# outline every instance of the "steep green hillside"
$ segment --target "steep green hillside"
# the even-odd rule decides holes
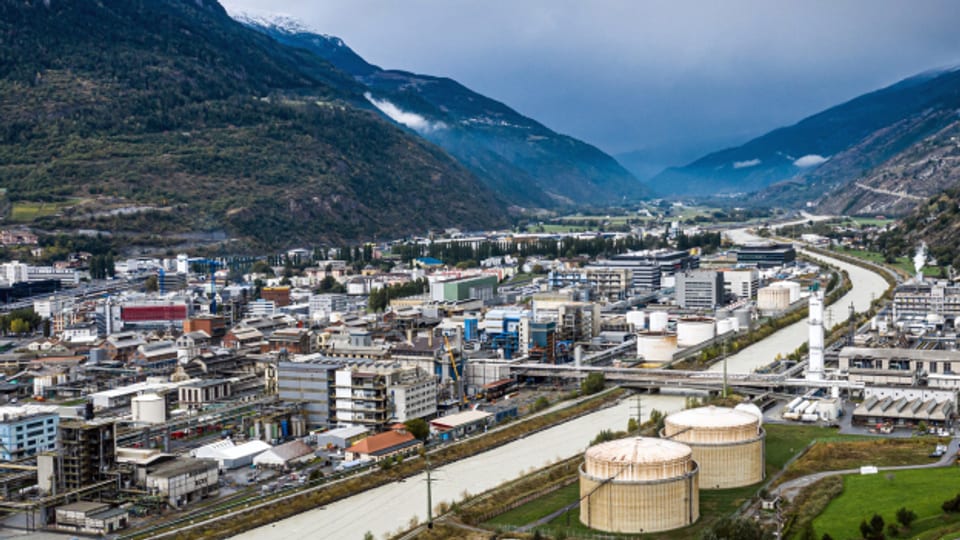
[[[960,187],[954,187],[934,196],[917,206],[913,212],[904,218],[891,230],[882,234],[879,238],[875,247],[889,259],[904,256],[912,257],[921,243],[926,243],[928,255],[935,261],[928,261],[928,265],[934,262],[938,266],[953,266],[956,271],[960,271]]]
[[[232,20],[214,0],[101,0],[93,3],[68,0],[0,0],[0,175],[0,183],[11,201],[69,199],[80,202],[55,216],[39,218],[39,226],[62,229],[89,228],[177,234],[221,230],[255,244],[278,246],[412,232],[440,226],[490,226],[503,223],[503,203],[473,175],[438,148],[388,123],[370,109],[357,82],[314,54],[285,46]],[[160,208],[133,218],[103,211],[119,207]]]
[[[512,203],[523,206],[550,207],[580,204],[606,204],[639,199],[649,195],[649,190],[614,159],[595,147],[574,138],[559,134],[497,101],[475,92],[451,79],[394,70],[384,70],[365,61],[338,38],[310,32],[293,21],[257,17],[235,12],[237,19],[283,43],[313,52],[354,76],[370,92],[369,99],[389,116],[394,109],[419,116],[418,124],[407,124],[422,136],[447,150],[489,186]]]
[[[780,128],[737,147],[712,153],[684,167],[672,168],[651,179],[651,185],[679,193],[748,193],[788,180],[791,184],[777,185],[757,197],[756,203],[800,203],[817,198],[827,190],[854,180],[882,164],[917,142],[940,131],[955,120],[954,112],[960,105],[960,71],[948,70],[921,74],[880,90],[859,97],[809,117],[792,126]]]

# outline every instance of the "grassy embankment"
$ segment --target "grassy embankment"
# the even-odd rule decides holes
[[[916,513],[917,517],[908,531],[902,531],[898,536],[912,538],[936,538],[953,537],[948,533],[960,531],[960,514],[944,514],[941,508],[943,502],[956,496],[960,490],[960,468],[949,468],[906,470],[870,475],[851,475],[843,478],[843,493],[832,501],[820,515],[813,520],[814,529],[818,538],[826,532],[834,538],[860,538],[859,524],[863,520],[870,520],[874,513],[881,515],[887,524],[896,523],[896,510],[904,507]]]

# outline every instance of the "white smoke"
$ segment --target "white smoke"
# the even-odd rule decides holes
[[[756,158],[751,160],[741,161],[735,161],[733,164],[733,168],[736,169],[747,168],[759,165],[761,162],[761,160]]]
[[[375,98],[368,92],[363,95],[367,100],[387,116],[396,122],[422,134],[428,134],[440,130],[446,129],[447,125],[443,122],[439,121],[432,121],[421,115],[412,112],[404,111],[389,101]]]
[[[916,274],[919,280],[922,276],[921,272],[925,265],[927,257],[927,247],[925,243],[921,242],[913,259]]]
[[[797,159],[793,162],[793,165],[800,168],[806,168],[810,167],[817,166],[827,161],[829,158],[820,155],[814,154],[809,154],[801,157]]]

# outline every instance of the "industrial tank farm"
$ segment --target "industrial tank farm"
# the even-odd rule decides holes
[[[700,466],[700,484],[703,489],[725,489],[750,485],[761,481],[764,476],[764,453],[765,433],[761,425],[761,418],[756,414],[742,410],[710,406],[676,412],[666,417],[662,436],[671,440],[681,442],[692,449],[694,459]]]
[[[663,531],[688,526],[699,518],[698,468],[689,446],[676,442],[657,438],[634,437],[607,442],[588,448],[580,472],[580,521],[591,528],[609,532],[634,533]]]

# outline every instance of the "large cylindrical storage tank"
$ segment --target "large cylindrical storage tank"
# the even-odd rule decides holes
[[[729,408],[709,406],[681,411],[666,417],[662,436],[687,445],[692,449],[694,459],[700,466],[700,484],[703,489],[725,489],[750,485],[760,482],[764,477],[764,451],[765,433],[761,426],[760,418],[754,414]]]
[[[637,331],[645,329],[646,323],[646,313],[642,311],[633,310],[626,313],[626,322],[631,325],[633,329]]]
[[[649,314],[649,325],[648,329],[652,332],[661,332],[665,330],[668,324],[669,316],[667,312],[663,311],[654,311]]]
[[[762,311],[779,311],[786,310],[790,305],[790,292],[786,287],[770,286],[761,288],[758,292],[757,302],[758,308]]]
[[[716,331],[717,335],[722,335],[736,330],[735,329],[736,319],[731,317],[729,318],[721,319],[717,320],[717,327]]]
[[[673,355],[678,348],[676,335],[663,332],[644,332],[637,335],[637,344],[638,356],[649,362],[667,362],[673,360]]]
[[[691,347],[710,340],[714,338],[716,333],[715,321],[711,318],[683,318],[678,320],[677,325],[677,343],[679,347]]]
[[[599,444],[587,449],[584,462],[580,470],[580,521],[591,528],[608,532],[636,534],[669,530],[687,526],[699,519],[698,467],[688,446],[669,440],[641,437],[633,437]]]
[[[751,308],[741,308],[734,311],[734,317],[736,318],[738,325],[738,329],[749,329],[750,327],[752,316],[752,312]]]
[[[149,393],[134,397],[131,401],[131,409],[133,421],[138,422],[154,424],[160,424],[166,422],[166,402],[164,398],[154,393]]]

